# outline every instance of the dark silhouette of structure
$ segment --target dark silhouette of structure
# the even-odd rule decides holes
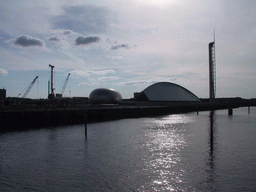
[[[51,67],[51,88],[50,86],[51,92],[48,97],[50,100],[54,99],[54,94],[53,81],[53,70],[54,66],[49,64],[49,67]]]
[[[6,98],[6,89],[2,88],[4,89],[0,89],[0,100],[5,100]]]
[[[93,104],[114,104],[118,103],[122,101],[122,97],[120,93],[113,89],[99,88],[92,91],[89,96],[89,102]]]
[[[35,77],[35,78],[29,85],[25,90],[24,94],[23,94],[22,98],[25,98],[31,90],[33,86],[38,78],[38,76]],[[21,93],[17,96],[19,96],[23,93]]]
[[[182,102],[186,101],[195,102],[200,102],[200,99],[190,91],[183,87],[179,85],[173,83],[165,82],[158,82],[160,83],[156,83],[146,88],[146,89],[139,93],[136,93],[135,100],[138,101],[159,101],[178,102]]]
[[[215,38],[214,41],[210,43],[209,44],[209,94],[210,102],[213,102],[215,98],[216,90],[216,69],[215,52]]]
[[[66,88],[69,78],[71,73],[68,73],[68,74],[67,78],[66,78],[61,90],[62,91],[58,94],[56,94],[56,98],[62,99],[60,98],[62,98]]]

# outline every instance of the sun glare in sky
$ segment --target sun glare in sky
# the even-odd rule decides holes
[[[232,97],[255,98],[256,66],[256,50],[255,25],[251,25],[256,22],[256,1],[244,0],[209,1],[201,0],[196,1],[182,0],[133,0],[121,1],[111,0],[104,2],[100,0],[83,1],[79,0],[70,1],[66,0],[60,1],[55,0],[47,1],[28,0],[24,1],[0,1],[0,61],[0,88],[6,88],[7,97],[16,97],[37,75],[39,78],[38,89],[33,88],[28,96],[35,99],[38,95],[43,98],[47,97],[47,83],[50,78],[48,64],[54,65],[55,80],[54,87],[59,88],[70,71],[71,74],[66,93],[72,92],[72,96],[87,97],[95,88],[113,88],[122,94],[123,98],[132,98],[134,92],[140,92],[150,85],[159,82],[170,82],[183,86],[200,98],[205,98],[209,96],[209,76],[208,45],[213,39],[213,28],[215,28],[216,40],[216,97]]]
[[[164,6],[168,5],[172,5],[179,4],[179,1],[177,0],[136,0],[136,2],[141,3],[148,5],[157,6],[164,8]]]

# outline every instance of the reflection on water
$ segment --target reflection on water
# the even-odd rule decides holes
[[[88,124],[88,140],[84,135],[84,125],[75,125],[71,126],[11,133],[0,135],[0,191],[256,191],[255,181],[256,144],[255,140],[256,130],[256,111],[253,107],[250,114],[245,110],[234,111],[233,117],[228,116],[226,111],[205,112],[171,115],[154,118],[129,119],[100,123]]]
[[[165,116],[161,118],[153,120],[153,122],[156,126],[157,127],[161,127],[165,128],[166,126],[169,127],[173,127],[173,125],[179,124],[183,124],[192,123],[194,121],[193,118],[184,114],[175,114],[173,115]]]
[[[210,135],[209,139],[210,137],[210,143],[209,141],[210,145],[210,155],[212,160],[213,156],[214,140],[214,129],[215,131],[214,124],[214,111],[210,111],[210,117],[209,115],[210,119]]]
[[[164,117],[160,119],[150,120],[149,122],[145,122],[145,136],[147,139],[145,143],[145,148],[148,152],[146,155],[144,160],[145,168],[147,171],[151,172],[151,178],[150,183],[146,184],[149,188],[142,187],[141,190],[166,190],[171,191],[176,189],[175,184],[183,183],[183,179],[185,170],[178,165],[181,160],[181,150],[187,146],[187,142],[184,136],[185,125],[192,122],[194,120],[186,115],[172,115]]]
[[[207,176],[207,178],[206,182],[211,184],[210,190],[212,191],[218,190],[213,188],[213,186],[216,186],[212,184],[215,182],[215,161],[214,163],[215,157],[215,149],[217,144],[215,139],[216,133],[216,129],[217,129],[215,121],[215,111],[210,111],[209,120],[210,127],[209,128],[209,148],[210,146],[209,155],[209,159],[208,166],[206,170]]]

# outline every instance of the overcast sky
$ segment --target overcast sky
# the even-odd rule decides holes
[[[178,84],[190,90],[200,98],[209,97],[209,76],[208,45],[213,39],[213,30],[215,28],[217,84],[216,97],[235,97],[252,98],[256,97],[256,1],[252,0],[183,0],[128,0],[122,1],[110,0],[106,1],[96,0],[81,1],[49,0],[42,1],[32,0],[10,0],[0,2],[0,88],[6,88],[8,97],[15,97],[25,89],[33,80],[36,76],[40,77],[27,97],[34,98],[47,98],[48,80],[50,80],[50,69],[49,64],[54,65],[54,86],[58,94],[69,72],[72,72],[64,96],[83,96],[88,97],[91,91],[97,88],[113,88],[120,92],[124,98],[132,98],[134,92],[139,92],[155,82],[170,82]]]

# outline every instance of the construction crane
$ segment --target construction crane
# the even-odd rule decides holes
[[[54,95],[53,80],[53,72],[54,66],[50,64],[49,63],[49,67],[51,68],[51,82],[50,89],[51,91],[48,95],[48,99],[53,101],[53,100],[55,96]],[[48,85],[48,90],[49,88],[49,83]]]
[[[71,73],[68,73],[68,75],[66,79],[62,88],[61,93],[63,95],[65,91],[65,89],[66,87]]]
[[[61,90],[60,94],[56,94],[57,99],[58,98],[62,98],[63,93],[64,95],[65,89],[66,87],[71,73],[68,73],[68,75],[64,82],[64,83]]]
[[[49,64],[49,67],[51,67],[51,94],[54,95],[53,81],[53,72],[54,66]]]
[[[25,98],[28,94],[32,88],[36,81],[38,77],[37,75],[34,80],[29,84],[28,88],[26,88],[26,90],[23,95],[22,98]],[[23,93],[21,93],[17,96],[19,96]]]

